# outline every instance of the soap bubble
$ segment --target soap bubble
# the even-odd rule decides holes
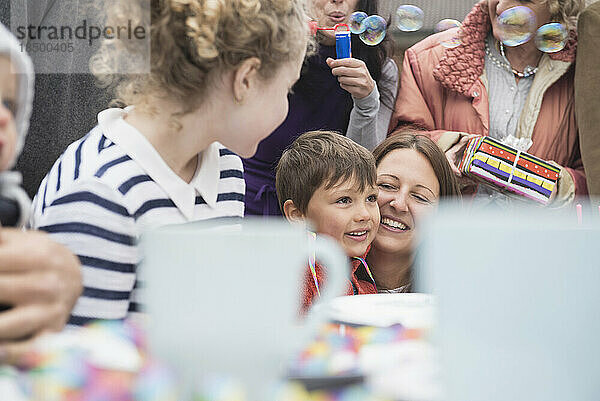
[[[435,34],[436,33],[440,32],[457,27],[461,27],[462,25],[460,22],[454,19],[443,19],[437,23],[434,29]]]
[[[446,48],[454,48],[459,46],[462,44],[462,40],[460,38],[460,33],[458,30],[456,33],[449,38],[441,42],[441,45]]]
[[[442,32],[450,29],[459,28],[463,25],[459,21],[452,19],[443,19],[437,23],[434,29],[436,33]],[[452,36],[442,41],[441,45],[446,48],[454,48],[460,46],[462,43],[460,36],[461,36],[460,30],[456,30]]]
[[[565,26],[559,23],[551,23],[541,26],[537,31],[535,41],[538,49],[543,52],[550,53],[561,51],[566,45],[568,37],[568,32]]]
[[[416,31],[422,28],[424,20],[424,13],[420,8],[413,5],[402,5],[398,7],[396,13],[398,20],[397,25],[400,30],[406,32],[411,32]]]
[[[376,15],[372,15],[363,20],[362,25],[365,29],[359,36],[364,43],[368,45],[374,46],[378,44],[385,38],[387,25],[385,19],[380,16]]]
[[[350,31],[354,34],[360,34],[364,32],[365,28],[362,24],[363,21],[367,18],[367,14],[364,12],[358,11],[353,13],[352,13],[349,19],[348,24],[350,28]]]
[[[521,45],[530,40],[536,30],[536,17],[533,11],[527,7],[523,6],[517,6],[508,9],[503,12],[497,17],[498,29],[498,35],[500,39],[506,46],[513,47]]]

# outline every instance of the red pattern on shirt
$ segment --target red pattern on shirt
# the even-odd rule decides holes
[[[356,259],[350,259],[352,272],[347,288],[346,295],[354,295],[354,288],[357,288],[357,294],[373,294],[377,293],[376,285],[370,278],[368,273],[360,260]],[[311,272],[308,266],[304,276],[304,283],[302,291],[302,299],[301,312],[304,314],[309,310],[315,298],[318,297],[318,292]],[[315,267],[319,288],[322,288],[326,280],[326,269],[317,262]],[[361,258],[365,259],[371,247]]]

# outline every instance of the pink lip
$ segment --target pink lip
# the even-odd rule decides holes
[[[346,17],[345,14],[337,12],[333,12],[333,13],[328,14],[329,19],[334,22],[337,23],[342,23],[344,22]]]

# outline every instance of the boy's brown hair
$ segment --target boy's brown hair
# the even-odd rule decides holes
[[[283,213],[284,203],[288,200],[292,200],[295,206],[305,215],[309,202],[316,190],[322,186],[327,190],[343,180],[354,179],[361,192],[369,186],[376,187],[376,175],[375,158],[367,149],[338,133],[330,131],[311,131],[303,134],[294,141],[284,152],[277,166],[276,175],[276,189],[280,207]]]

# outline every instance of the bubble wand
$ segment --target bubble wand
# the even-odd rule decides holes
[[[337,24],[332,27],[319,27],[316,21],[309,21],[309,25],[312,35],[316,35],[319,30],[324,31],[335,31],[336,49],[336,56],[338,59],[345,58],[351,58],[351,38],[349,26],[345,23]]]
[[[317,22],[313,20],[309,21],[309,27],[312,35],[316,35],[319,30],[326,31],[334,31],[336,42],[336,55],[338,59],[347,58],[352,57],[351,46],[351,33],[357,34],[363,43],[370,46],[376,46],[385,38],[387,25],[385,20],[381,16],[375,15],[368,16],[363,12],[355,12],[350,17],[348,23],[341,23],[337,24],[332,27],[319,27]]]

